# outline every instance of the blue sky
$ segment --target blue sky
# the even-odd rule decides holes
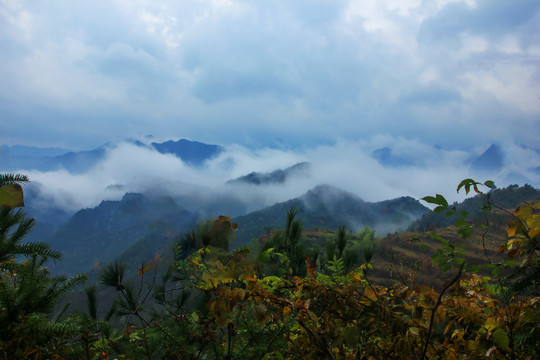
[[[197,1],[95,0],[22,1],[0,0],[0,143],[77,148],[90,148],[112,140],[151,134],[159,139],[184,138],[219,144],[238,144],[252,148],[268,147],[307,148],[344,141],[366,141],[383,136],[440,145],[450,149],[470,149],[496,143],[511,143],[538,148],[540,129],[540,3],[536,0],[434,0],[373,0],[351,1],[327,0],[268,1],[206,0]]]

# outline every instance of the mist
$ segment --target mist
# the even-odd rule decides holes
[[[456,193],[457,184],[464,178],[473,178],[478,181],[493,180],[500,188],[515,183],[522,185],[526,183],[536,187],[540,182],[540,174],[536,169],[540,164],[540,153],[536,150],[522,147],[511,143],[500,145],[504,155],[502,168],[495,171],[471,170],[471,161],[487,149],[481,148],[468,152],[457,149],[447,149],[400,137],[378,136],[368,140],[353,141],[341,140],[331,145],[325,145],[299,150],[269,148],[251,149],[235,144],[224,146],[225,150],[199,167],[188,166],[174,155],[160,153],[149,147],[138,146],[129,142],[120,142],[107,148],[105,158],[82,174],[72,174],[65,170],[43,172],[32,170],[19,169],[21,173],[27,174],[38,194],[34,201],[48,201],[70,212],[97,206],[102,200],[119,200],[127,192],[183,197],[187,207],[204,208],[205,204],[218,203],[222,200],[234,201],[238,204],[236,212],[249,212],[300,196],[317,185],[326,184],[351,192],[365,201],[374,202],[405,196],[410,196],[416,199],[437,193],[444,195],[450,201],[460,201],[466,196]],[[266,173],[289,167],[300,162],[307,162],[311,164],[309,171],[287,178],[284,183],[267,185],[241,184],[227,184],[228,181],[253,172]],[[372,155],[379,149],[387,149],[387,153],[400,161],[396,164],[383,164]]]

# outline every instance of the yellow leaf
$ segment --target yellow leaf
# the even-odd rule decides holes
[[[290,314],[292,310],[291,309],[289,306],[285,306],[283,309],[283,316],[285,317]]]
[[[508,223],[507,229],[507,233],[509,237],[512,237],[516,235],[516,234],[519,230],[517,229],[521,229],[522,224],[521,221],[520,221],[516,219],[510,219]]]
[[[139,268],[138,273],[139,276],[142,276],[144,272],[146,272],[150,270],[150,266],[147,264],[148,265],[143,265]]]
[[[23,193],[22,187],[17,184],[8,184],[0,187],[0,207],[11,208],[21,207],[24,206]]]
[[[498,323],[496,319],[492,317],[491,317],[487,319],[485,324],[484,327],[490,332],[491,332],[498,327]]]
[[[451,337],[453,339],[457,339],[461,340],[463,339],[464,331],[458,329],[454,331]]]
[[[528,225],[530,230],[529,231],[529,236],[532,238],[536,237],[540,235],[540,215],[532,215],[527,222]]]
[[[516,213],[516,215],[518,218],[526,220],[527,218],[531,216],[532,212],[532,205],[525,205],[517,208]]]
[[[369,300],[373,301],[377,301],[377,297],[374,291],[369,288],[365,288],[367,289],[364,289],[364,296],[366,296]]]

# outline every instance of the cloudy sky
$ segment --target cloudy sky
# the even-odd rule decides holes
[[[252,171],[270,171],[307,160],[315,165],[312,179],[279,191],[267,203],[297,196],[316,184],[331,183],[373,201],[404,195],[420,197],[440,191],[455,200],[455,186],[462,178],[478,176],[478,180],[494,179],[500,185],[517,182],[540,184],[540,0],[187,0],[0,0],[0,143],[87,150],[111,141],[153,135],[156,141],[185,138],[225,146],[227,151],[196,172],[175,159],[125,145],[109,151],[106,161],[85,174],[29,172],[32,180],[44,184],[43,191],[74,207],[96,206],[106,195],[108,185],[127,185],[129,190],[139,191],[149,184],[140,182],[147,174],[162,174],[166,178],[214,186]],[[504,151],[504,167],[493,174],[471,174],[469,162],[495,142]],[[407,166],[384,167],[371,156],[374,150],[389,147],[394,155],[411,160]]]
[[[454,149],[484,148],[493,142],[508,142],[538,148],[540,129],[540,2],[536,0],[354,0],[299,0],[291,1],[217,0],[154,1],[146,0],[68,0],[46,1],[0,0],[0,144],[16,144],[91,148],[112,140],[150,134],[159,139],[184,138],[219,144],[238,144],[252,148],[269,147],[302,148],[333,144],[339,141],[367,141],[378,136],[398,137]]]

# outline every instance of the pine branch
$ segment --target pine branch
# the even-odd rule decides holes
[[[11,184],[17,184],[29,182],[29,178],[25,175],[19,174],[10,173],[6,173],[4,174],[0,174],[0,186]]]
[[[123,290],[124,288],[123,280],[126,268],[125,264],[117,263],[119,262],[115,262],[107,265],[99,276],[99,281],[104,285],[115,287],[119,291]]]
[[[59,259],[61,258],[61,253],[57,251],[51,249],[47,243],[41,242],[32,242],[16,246],[14,249],[17,255],[23,255],[27,256],[36,255],[41,256],[46,258]]]

